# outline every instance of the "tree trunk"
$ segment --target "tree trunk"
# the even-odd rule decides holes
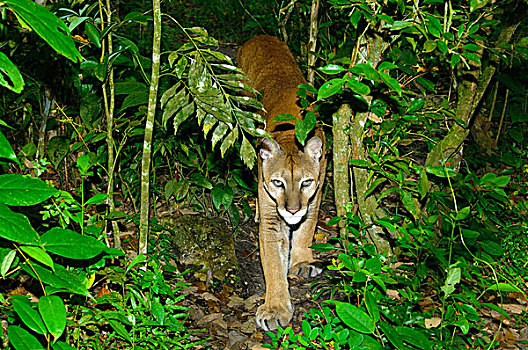
[[[159,80],[160,56],[161,28],[161,15],[160,0],[153,0],[153,21],[154,25],[152,62],[152,69],[150,86],[147,118],[145,126],[145,131],[142,160],[141,181],[141,198],[140,221],[139,253],[147,254],[147,247],[149,231],[149,215],[150,203],[149,199],[150,171],[152,141],[157,100],[157,96]]]

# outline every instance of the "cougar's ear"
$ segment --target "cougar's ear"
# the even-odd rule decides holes
[[[304,153],[306,154],[312,158],[317,161],[319,161],[322,155],[323,150],[322,147],[322,142],[320,138],[316,136],[314,136],[307,142],[304,149]]]
[[[280,147],[276,141],[272,139],[270,139],[264,138],[261,144],[260,153],[262,160],[266,160],[270,158],[276,153],[280,151]]]

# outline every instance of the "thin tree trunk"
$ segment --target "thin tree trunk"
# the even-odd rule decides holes
[[[314,66],[317,58],[314,53],[316,49],[317,40],[318,32],[318,22],[319,4],[319,0],[312,0],[311,11],[310,28],[310,32],[308,46],[308,69],[307,80],[312,86],[314,83]]]
[[[346,217],[346,206],[352,202],[353,184],[349,175],[350,170],[349,166],[351,150],[349,133],[352,115],[352,111],[348,104],[343,104],[333,116],[333,161],[333,173],[334,193],[336,210],[339,217]],[[340,233],[341,237],[346,237],[346,227],[340,224]]]
[[[106,142],[107,144],[108,160],[107,166],[108,170],[108,180],[107,193],[109,196],[107,200],[110,212],[115,211],[114,190],[115,153],[115,143],[113,137],[113,133],[115,105],[115,96],[114,73],[113,67],[109,66],[108,87],[106,82],[102,86],[105,109],[107,131]],[[119,228],[116,221],[111,221],[114,239],[114,247],[117,249],[121,249],[121,244]],[[110,0],[106,0],[105,14],[106,16],[106,23],[110,24],[112,19],[112,12]],[[112,37],[112,33],[109,32],[106,40],[108,57],[112,56],[113,50]],[[105,23],[103,19],[103,11],[101,11],[101,32],[103,32]],[[104,55],[101,56],[101,62],[104,58]],[[103,45],[103,54],[105,51]]]
[[[140,221],[139,253],[147,254],[147,247],[149,231],[149,214],[150,204],[149,200],[150,170],[152,143],[155,116],[157,101],[157,96],[159,80],[160,56],[161,28],[161,15],[160,0],[153,0],[153,21],[154,25],[152,63],[152,70],[149,94],[149,98],[147,118],[145,126],[145,131],[142,160],[141,181],[141,198]]]

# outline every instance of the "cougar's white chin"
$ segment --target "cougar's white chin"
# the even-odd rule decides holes
[[[294,214],[292,214],[289,212],[285,210],[279,210],[279,213],[288,225],[295,225],[301,222],[306,214],[306,210],[304,209],[303,209]]]

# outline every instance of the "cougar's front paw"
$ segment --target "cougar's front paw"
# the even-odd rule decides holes
[[[322,269],[318,267],[313,264],[305,263],[300,263],[293,265],[290,269],[289,274],[292,275],[296,275],[305,278],[315,277],[316,276],[322,272]]]
[[[277,329],[277,326],[285,327],[289,323],[292,318],[293,314],[293,308],[287,305],[271,306],[265,303],[259,307],[256,314],[256,319],[257,325],[265,331],[269,331]]]

